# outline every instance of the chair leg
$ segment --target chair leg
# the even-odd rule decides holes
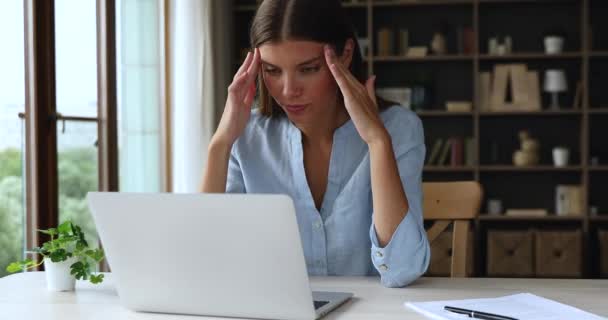
[[[452,250],[451,273],[451,277],[467,277],[467,258],[468,242],[467,240],[469,228],[469,221],[463,220],[455,220],[454,223],[452,245],[453,245]]]

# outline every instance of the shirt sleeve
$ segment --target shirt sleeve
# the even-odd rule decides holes
[[[239,159],[236,152],[237,144],[235,143],[232,148],[230,155],[227,174],[226,187],[226,193],[246,193],[243,176]]]
[[[430,259],[430,249],[423,223],[422,206],[422,172],[425,154],[424,135],[421,122],[418,117],[414,117],[415,121],[406,121],[410,132],[400,136],[393,136],[393,143],[400,177],[408,200],[409,208],[407,213],[392,236],[388,244],[384,248],[380,247],[373,221],[370,230],[372,263],[381,276],[381,283],[387,287],[402,287],[408,285],[426,272]]]

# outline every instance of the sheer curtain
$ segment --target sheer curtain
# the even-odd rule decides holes
[[[169,0],[169,24],[170,40],[169,44],[170,62],[169,80],[171,84],[172,126],[172,154],[173,172],[172,191],[177,192],[198,192],[207,156],[207,148],[209,140],[214,132],[226,99],[226,90],[230,80],[230,59],[233,55],[230,42],[232,31],[232,1],[202,0]]]

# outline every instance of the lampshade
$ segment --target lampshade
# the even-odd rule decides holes
[[[551,70],[546,70],[545,74],[544,83],[544,91],[549,92],[562,92],[567,90],[567,83],[565,74],[566,73],[562,70],[549,69]]]

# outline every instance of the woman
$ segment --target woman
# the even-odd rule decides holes
[[[421,174],[425,152],[422,124],[415,114],[399,106],[390,106],[374,94],[374,77],[364,81],[361,55],[355,40],[355,35],[338,0],[264,0],[253,19],[250,36],[254,52],[248,54],[229,87],[226,105],[217,130],[211,140],[202,187],[202,192],[277,193],[288,194],[294,201],[309,275],[380,275],[382,284],[389,287],[406,286],[426,271],[431,255],[423,226],[421,202]],[[258,108],[250,112],[256,92],[256,77],[259,90]]]

